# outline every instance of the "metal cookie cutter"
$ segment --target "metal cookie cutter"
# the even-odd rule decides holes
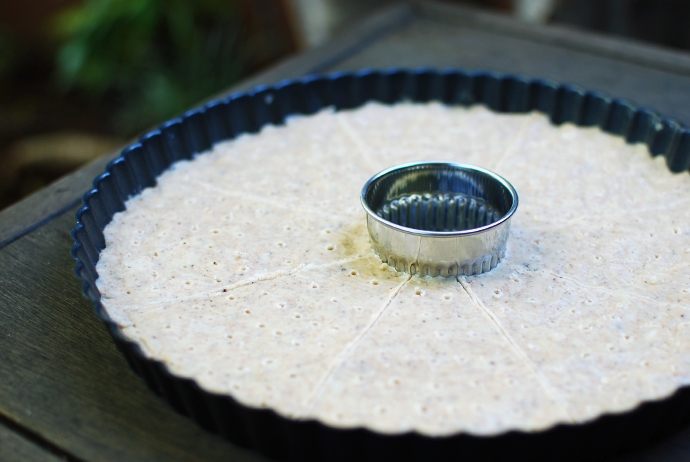
[[[365,184],[361,193],[361,202],[367,214],[367,225],[373,248],[382,260],[400,271],[427,276],[452,276],[480,274],[494,269],[504,256],[508,237],[510,220],[518,205],[518,196],[513,186],[501,176],[479,167],[445,162],[421,162],[395,166],[378,173]]]

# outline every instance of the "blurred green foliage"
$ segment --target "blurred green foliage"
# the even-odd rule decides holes
[[[230,0],[85,0],[82,4],[60,14],[56,21],[56,29],[63,41],[57,55],[57,68],[59,80],[64,89],[82,91],[95,100],[110,96],[122,99],[121,109],[113,115],[113,122],[120,132],[131,134],[172,116],[230,85],[242,76],[251,53],[251,44],[242,28],[242,14],[236,3]]]

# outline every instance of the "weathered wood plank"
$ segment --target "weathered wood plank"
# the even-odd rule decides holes
[[[480,30],[503,36],[511,36],[540,43],[592,54],[614,60],[627,62],[638,66],[649,67],[690,77],[690,54],[637,40],[577,29],[562,25],[545,25],[537,26],[517,21],[508,16],[493,14],[471,7],[433,1],[415,0],[414,5],[415,10],[419,16],[433,21]]]
[[[93,313],[93,307],[80,293],[80,284],[72,273],[74,263],[69,253],[72,242],[69,232],[75,223],[72,210],[25,236],[0,251],[0,358],[0,413],[54,445],[83,460],[171,461],[176,460],[229,460],[260,461],[258,457],[210,434],[176,412],[147,388],[144,382],[131,371],[102,324]]]
[[[617,97],[627,98],[638,104],[655,110],[666,116],[675,118],[690,126],[690,76],[669,73],[655,68],[644,67],[625,61],[617,61],[585,51],[580,51],[510,35],[501,35],[465,25],[453,25],[449,20],[442,22],[423,18],[368,47],[361,52],[334,66],[329,70],[355,70],[375,63],[378,68],[399,67],[418,67],[422,66],[438,68],[459,67],[525,75],[579,85],[587,89],[605,92]]]
[[[72,274],[73,262],[69,256],[74,202],[89,188],[92,178],[102,171],[108,158],[103,158],[0,215],[0,243],[22,236],[0,250],[0,386],[0,413],[71,455],[86,460],[262,460],[256,455],[238,448],[206,432],[165,404],[130,370],[80,291],[79,284]],[[415,20],[407,7],[402,6],[382,13],[344,37],[334,48],[329,46],[290,60],[232,90],[239,90],[315,71],[399,66],[468,67],[543,76],[625,96],[685,121],[690,121],[690,80],[680,72],[670,73],[633,64],[631,60],[613,60],[596,55],[596,49],[578,50],[555,42],[541,43],[538,37],[494,31],[480,20],[461,24],[451,16],[433,19],[431,12],[426,19]],[[690,459],[690,428],[642,452],[622,457],[617,462],[677,461]],[[4,457],[0,438],[0,460]]]
[[[43,461],[48,462],[56,462],[69,460],[67,456],[59,455],[59,456],[35,443],[14,431],[4,424],[0,423],[0,461],[7,462],[21,462],[32,461],[39,462]]]
[[[330,42],[301,54],[288,58],[264,72],[258,74],[207,100],[208,101],[239,91],[247,90],[259,85],[276,83],[281,80],[319,72],[343,59],[356,53],[373,42],[381,39],[392,32],[413,22],[415,18],[410,7],[403,3],[383,10],[366,19]],[[59,180],[55,183],[1,212],[0,213],[0,249],[44,221],[76,205],[82,196],[91,186],[92,180],[99,174],[103,172],[107,163],[118,155],[119,151],[105,155],[77,171]]]
[[[43,222],[61,214],[66,210],[73,208],[78,204],[81,197],[90,187],[95,176],[104,171],[106,164],[118,154],[111,153],[96,160],[75,172],[60,179],[46,188],[37,192],[17,203],[0,212],[0,248],[5,246]]]

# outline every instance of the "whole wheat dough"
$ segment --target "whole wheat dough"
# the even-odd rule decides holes
[[[221,144],[192,161],[179,162],[159,178],[158,185],[127,201],[127,211],[117,214],[105,231],[107,245],[98,262],[99,286],[107,312],[149,357],[163,361],[175,375],[194,378],[204,389],[231,395],[247,406],[268,407],[295,419],[315,418],[337,427],[362,426],[388,433],[412,431],[435,435],[463,432],[491,435],[513,429],[533,431],[564,422],[584,422],[605,413],[630,409],[644,400],[663,398],[690,381],[690,316],[687,304],[690,293],[690,175],[672,175],[660,159],[652,159],[643,145],[630,145],[595,128],[551,125],[544,115],[499,115],[481,107],[451,108],[438,104],[367,105],[357,110],[337,112],[327,110]],[[506,259],[489,273],[456,279],[411,277],[388,268],[371,251],[358,192],[369,177],[390,165],[419,160],[445,160],[484,166],[510,179],[520,195],[520,207],[513,220]]]

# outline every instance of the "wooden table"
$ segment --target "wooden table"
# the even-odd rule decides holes
[[[0,213],[0,460],[168,460],[264,460],[259,455],[239,448],[207,432],[176,412],[146,387],[143,381],[131,371],[100,321],[95,317],[91,303],[82,296],[80,284],[73,274],[70,231],[75,225],[74,213],[94,177],[116,153],[103,158]],[[237,86],[234,91],[309,73],[376,67],[451,67],[478,68],[554,79],[628,98],[690,125],[690,55],[639,44],[553,27],[531,28],[501,17],[443,4],[425,3],[395,6],[365,20],[331,43],[297,56]],[[622,456],[619,461],[690,460],[690,427],[642,452]]]

